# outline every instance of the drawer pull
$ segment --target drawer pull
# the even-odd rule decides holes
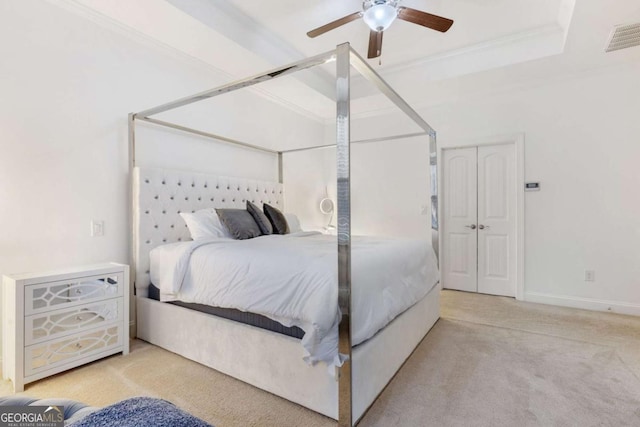
[[[82,294],[82,289],[77,289],[76,292],[78,294]]]
[[[81,315],[77,315],[76,318],[76,320],[81,321],[83,320]]]
[[[82,344],[78,343],[75,344],[76,348],[80,349],[82,348]]]

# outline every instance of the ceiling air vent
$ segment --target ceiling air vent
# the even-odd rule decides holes
[[[612,31],[609,41],[605,49],[606,52],[610,52],[640,45],[640,23],[634,23],[636,24],[620,25],[616,26]]]

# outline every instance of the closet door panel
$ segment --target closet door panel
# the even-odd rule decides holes
[[[443,224],[442,282],[444,288],[475,292],[477,291],[477,169],[477,148],[470,148],[445,150],[443,157],[443,181],[444,191]]]
[[[516,284],[515,276],[516,268],[516,218],[515,151],[513,145],[478,146],[478,149],[478,263],[478,292],[490,294],[509,296],[515,296]]]

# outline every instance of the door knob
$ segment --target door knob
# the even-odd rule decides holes
[[[477,227],[481,230],[482,230],[486,228],[487,228],[488,230],[489,226],[486,226],[481,224]]]
[[[474,224],[470,225],[467,225],[464,227],[469,228],[472,230],[475,230],[476,229],[476,225]]]

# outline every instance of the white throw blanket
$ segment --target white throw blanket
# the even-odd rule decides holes
[[[302,232],[289,235],[270,235],[247,240],[216,239],[192,241],[161,246],[151,251],[151,281],[160,288],[162,302],[175,300],[236,309],[263,315],[289,327],[298,325],[305,333],[302,343],[305,350],[305,360],[311,364],[324,360],[330,367],[342,365],[338,355],[338,326],[341,315],[338,305],[336,238],[312,232]],[[424,297],[439,280],[435,254],[427,240],[394,239],[371,237],[353,237],[352,245],[352,344],[356,345],[368,339],[399,315]]]

